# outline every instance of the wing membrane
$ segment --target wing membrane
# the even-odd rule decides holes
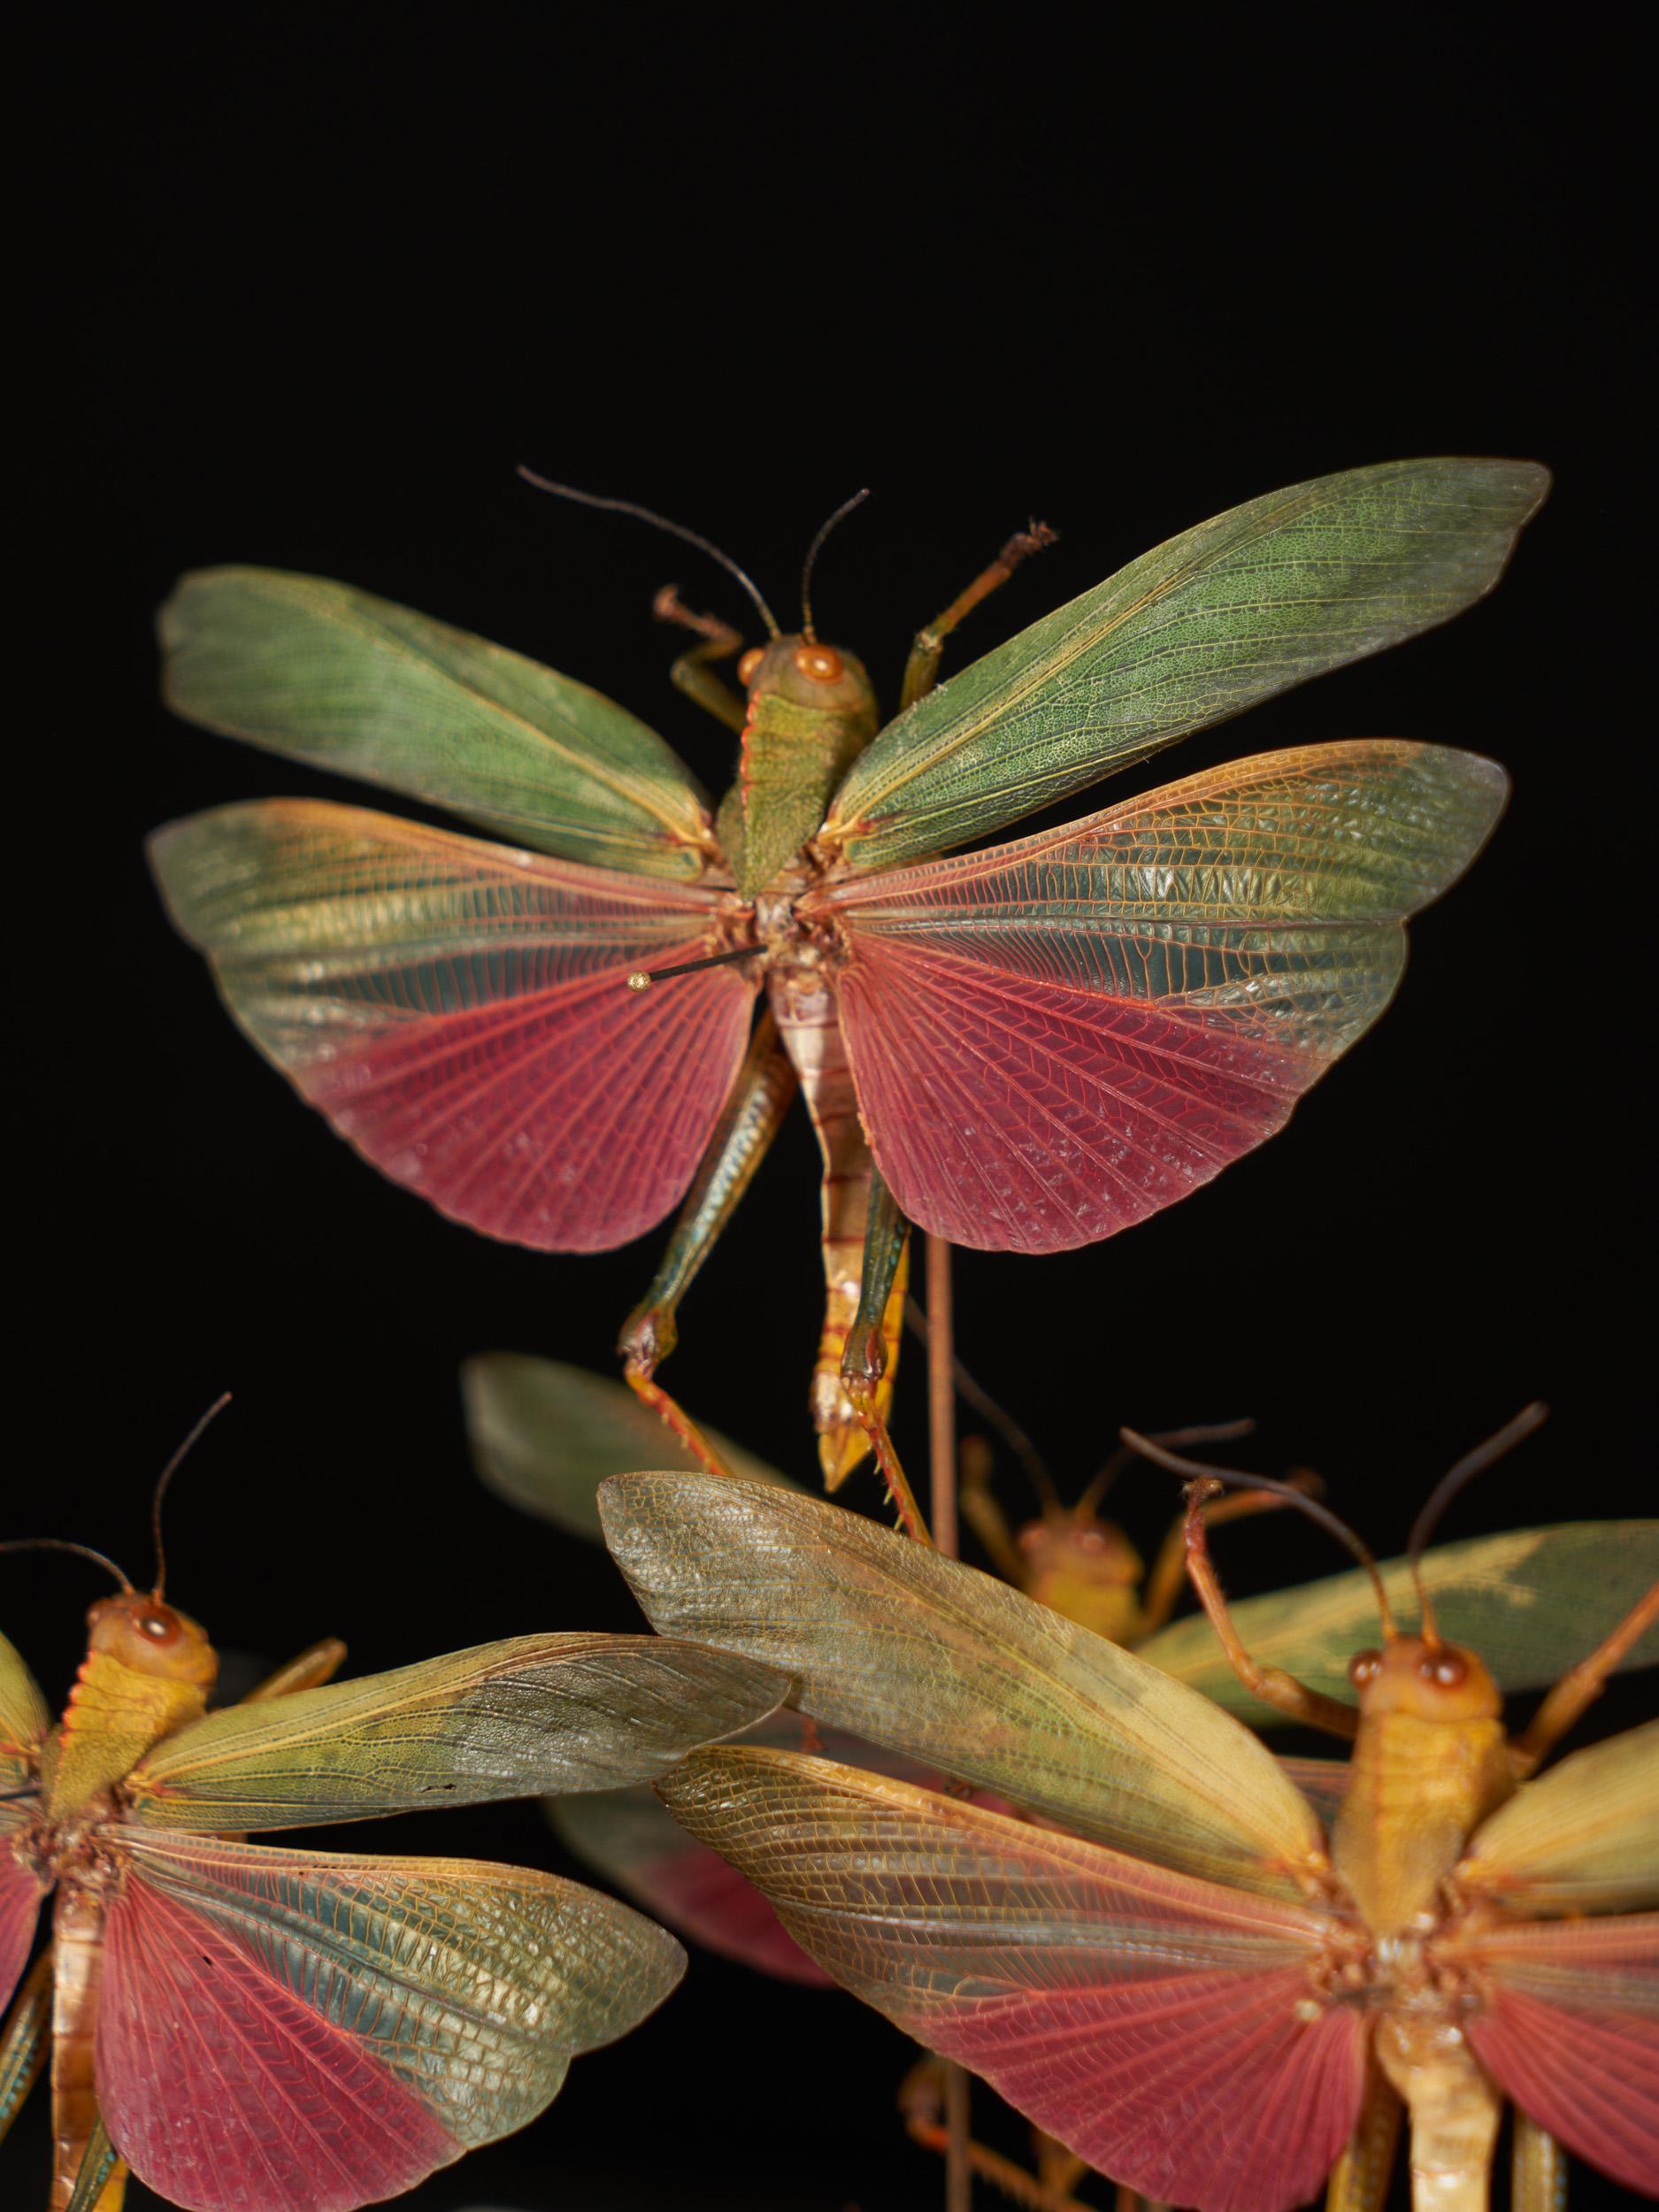
[[[128,1833],[123,1852],[126,1877],[108,1916],[96,2056],[98,2096],[113,2142],[142,2180],[167,2198],[206,2212],[339,2212],[400,2192],[468,2149],[525,2125],[557,2093],[572,2055],[622,2035],[659,2003],[684,1971],[679,1944],[626,1906],[550,1875],[465,1861],[356,1858]]]
[[[1366,2028],[1359,2008],[1309,2002],[1327,1929],[1323,1914],[1159,1871],[1118,1855],[902,1784],[791,1754],[732,1748],[697,1755],[659,1788],[678,1819],[768,1893],[789,1932],[835,1978],[929,2047],[979,2071],[1019,2110],[1116,2180],[1152,2198],[1225,2212],[1278,2212],[1312,2195],[1350,2134],[1363,2097]]]
[[[880,868],[985,834],[1197,729],[1220,721],[1294,684],[1402,641],[1463,611],[1495,585],[1519,531],[1547,494],[1548,473],[1533,464],[1431,458],[1387,464],[1311,480],[1245,503],[1171,541],[983,657],[897,718],[854,764],[834,799],[823,833],[856,870]]]
[[[1452,749],[1378,740],[1301,749],[1233,763],[1060,830],[964,858],[839,883],[802,902],[803,912],[833,916],[846,938],[837,993],[860,1110],[878,1163],[906,1215],[934,1233],[980,1248],[1053,1251],[1102,1239],[1184,1196],[1285,1125],[1295,1101],[1385,1009],[1405,963],[1404,918],[1441,892],[1470,862],[1498,818],[1508,780],[1494,764]]]
[[[698,957],[715,949],[716,892],[583,868],[326,802],[275,802],[230,807],[171,826],[151,839],[151,859],[177,927],[211,959],[220,990],[242,1028],[336,1129],[381,1171],[452,1217],[488,1233],[545,1249],[593,1250],[624,1243],[661,1218],[684,1193],[742,1060],[753,985],[734,968],[717,968],[643,995],[625,987],[631,968]]]
[[[47,1888],[32,1863],[20,1856],[13,1847],[21,1840],[25,1819],[33,1820],[34,1807],[4,1802],[7,1794],[30,1789],[37,1773],[39,1750],[50,1726],[50,1717],[29,1671],[10,1641],[0,1634],[0,2015],[4,2015],[27,1961],[40,1905]]]
[[[1596,1922],[1573,1921],[1500,1926],[1443,1947],[1446,1958],[1473,1977],[1477,2000],[1465,2030],[1480,2062],[1522,2110],[1588,2162],[1647,2197],[1659,2194],[1659,1916],[1628,1916]]]
[[[35,1773],[39,1751],[50,1727],[50,1717],[40,1691],[22,1658],[7,1639],[0,1634],[0,1795],[25,1786]]]
[[[1575,1523],[1514,1532],[1436,1547],[1420,1563],[1442,1635],[1479,1653],[1500,1687],[1507,1693],[1548,1686],[1622,1620],[1659,1575],[1659,1519]],[[1369,1578],[1357,1570],[1283,1592],[1233,1601],[1231,1616],[1247,1648],[1260,1661],[1288,1671],[1327,1695],[1352,1700],[1346,1667],[1355,1650],[1375,1639],[1378,1612]],[[1238,1680],[1205,1617],[1199,1613],[1159,1632],[1137,1647],[1138,1654],[1247,1719],[1253,1728],[1284,1724],[1283,1716],[1254,1698]],[[1409,1561],[1396,1558],[1380,1568],[1391,1609],[1398,1619],[1413,1619],[1417,1604]],[[1625,1655],[1624,1670],[1659,1663],[1659,1629]]]
[[[614,1477],[600,1493],[608,1544],[657,1628],[749,1655],[796,1681],[792,1702],[810,1715],[1164,1865],[1275,1892],[1294,1886],[1290,1870],[1323,1848],[1313,1812],[1260,1743],[1221,1710],[1122,1649],[991,1578],[825,1502],[737,1481],[654,1473]]]
[[[776,1706],[785,1685],[750,1662],[656,1637],[570,1634],[507,1640],[385,1673],[215,1712],[164,1740],[133,1770],[123,1788],[136,1819],[147,1827],[211,1832],[317,1824],[435,1805],[603,1788],[652,1778],[691,1747],[740,1729]]]
[[[1659,1720],[1576,1753],[1537,1779],[1527,1783],[1479,1828],[1457,1873],[1460,1883],[1517,1902],[1523,1910],[1538,1914],[1624,1911],[1659,1905]]]
[[[607,1476],[647,1465],[693,1467],[701,1464],[626,1386],[567,1363],[526,1355],[494,1353],[469,1359],[462,1368],[462,1391],[472,1459],[485,1482],[511,1503],[593,1541],[603,1540],[595,1493]],[[706,1425],[703,1432],[726,1466],[747,1479],[795,1487],[787,1478]]]
[[[434,803],[521,845],[603,866],[689,879],[703,872],[711,823],[703,794],[671,749],[647,726],[603,696],[505,649],[340,583],[280,572],[237,567],[198,572],[183,577],[160,617],[167,702],[185,718],[280,753]]]

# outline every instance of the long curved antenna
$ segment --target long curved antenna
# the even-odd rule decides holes
[[[158,1601],[162,1596],[165,1579],[165,1559],[161,1532],[161,1504],[173,1476],[207,1427],[232,1401],[229,1391],[222,1393],[200,1417],[165,1466],[157,1480],[151,1504],[151,1524],[156,1570],[156,1578],[152,1595]]]
[[[72,1540],[50,1538],[31,1538],[0,1541],[0,1554],[37,1550],[49,1550],[68,1553],[89,1560],[111,1573],[126,1594],[134,1594],[134,1586],[120,1568],[104,1555],[90,1547]]]
[[[1356,1532],[1333,1512],[1292,1485],[1278,1479],[1184,1458],[1125,1426],[1118,1431],[1124,1443],[1155,1463],[1189,1480],[1209,1478],[1230,1488],[1261,1490],[1291,1503],[1339,1540],[1350,1552],[1368,1575],[1373,1589],[1385,1637],[1396,1633],[1391,1609],[1374,1556]]]
[[[733,577],[754,603],[772,640],[780,637],[780,629],[763,596],[748,575],[727,554],[703,536],[637,503],[592,494],[549,480],[521,464],[516,468],[518,476],[532,486],[557,496],[600,511],[621,513],[641,520],[689,544],[712,558]]]
[[[1423,1586],[1420,1571],[1420,1556],[1447,1509],[1469,1482],[1534,1432],[1548,1419],[1548,1407],[1536,1400],[1527,1405],[1494,1435],[1458,1460],[1439,1481],[1414,1520],[1408,1540],[1408,1556],[1423,1616],[1425,1632],[1430,1642],[1439,1642],[1432,1609]]]
[[[1020,1463],[1045,1510],[1061,1511],[1057,1491],[1048,1467],[1035,1444],[1009,1413],[977,1380],[953,1350],[951,1367],[955,1387],[964,1402],[995,1430]],[[903,1303],[903,1320],[924,1348],[928,1343],[928,1323],[926,1310],[913,1294],[907,1293]]]
[[[800,589],[803,617],[803,635],[810,642],[817,642],[810,595],[810,581],[817,560],[824,544],[835,527],[870,496],[867,486],[844,501],[822,525],[810,543],[803,563]]]
[[[1196,1425],[1162,1433],[1151,1440],[1165,1449],[1179,1449],[1189,1445],[1227,1442],[1252,1434],[1256,1425],[1252,1417],[1244,1417],[1225,1423]],[[1120,1442],[1087,1486],[1071,1510],[1079,1520],[1095,1509],[1136,1453],[1134,1447]]]

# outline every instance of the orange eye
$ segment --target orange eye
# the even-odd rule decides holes
[[[142,1634],[153,1640],[159,1642],[173,1640],[178,1633],[178,1623],[172,1615],[151,1611],[139,1614],[135,1617],[135,1624]]]
[[[1363,1687],[1377,1678],[1381,1670],[1381,1655],[1374,1649],[1357,1652],[1350,1660],[1348,1671],[1350,1682],[1356,1687]]]
[[[1443,1649],[1425,1654],[1419,1662],[1417,1671],[1422,1678],[1440,1686],[1450,1688],[1461,1686],[1467,1678],[1468,1669],[1466,1661],[1456,1653]]]
[[[832,682],[838,680],[843,672],[843,664],[840,656],[832,649],[818,645],[803,645],[795,654],[795,663],[799,671],[815,681]]]
[[[1046,1532],[1042,1523],[1029,1523],[1018,1532],[1017,1542],[1019,1548],[1028,1554],[1035,1551],[1043,1542]]]
[[[739,681],[746,687],[752,684],[764,657],[764,649],[755,646],[743,654],[738,664],[736,672]]]
[[[1102,1532],[1091,1529],[1081,1532],[1078,1540],[1080,1550],[1092,1554],[1102,1552],[1106,1548],[1105,1538]]]

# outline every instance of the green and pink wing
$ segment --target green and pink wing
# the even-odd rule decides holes
[[[1304,748],[1234,762],[1064,828],[968,856],[833,883],[801,901],[803,915],[837,925],[844,948],[836,991],[860,1111],[879,1167],[906,1216],[932,1233],[978,1248],[1050,1252],[1103,1239],[1187,1195],[1284,1125],[1298,1099],[1387,1006],[1406,960],[1405,920],[1455,882],[1494,827],[1509,787],[1495,764],[1451,749],[1379,739]]]
[[[112,2143],[147,2186],[192,2212],[341,2212],[401,2193],[470,2149],[524,2126],[557,2093],[572,2056],[624,2035],[667,1996],[685,1969],[680,1945],[627,1906],[550,1875],[467,1861],[355,1857],[128,1831],[117,1840],[123,1877],[107,1920],[95,2060],[98,2100]]]
[[[698,958],[718,949],[717,890],[580,865],[326,802],[278,801],[229,807],[165,827],[150,841],[150,857],[176,926],[209,957],[226,1003],[249,1038],[365,1158],[448,1216],[496,1237],[548,1250],[595,1250],[625,1243],[662,1218],[685,1192],[742,1060],[755,985],[728,966],[684,978],[671,989],[637,994],[626,987],[631,969]]]
[[[1470,1991],[1465,2032],[1483,2067],[1521,2109],[1590,2164],[1644,2195],[1659,2195],[1659,1721],[1578,1752],[1521,1789],[1478,1831],[1455,1878],[1462,1891],[1500,1909],[1477,1910],[1438,1949],[1440,1962],[1454,1967]]]
[[[1218,2212],[1284,2212],[1316,2193],[1353,2131],[1363,2097],[1369,2027],[1361,2010],[1314,1995],[1331,1925],[1320,1912],[1187,1877],[922,1789],[796,1755],[735,1747],[698,1754],[657,1787],[679,1820],[765,1891],[791,1934],[834,1978],[929,2047],[971,2068],[1035,2124],[1117,2181],[1153,2199]]]
[[[39,1755],[51,1723],[44,1701],[20,1655],[4,1637],[0,1635],[0,2014],[4,2014],[20,1978],[32,1945],[37,1916],[48,1887],[35,1867],[12,1847],[21,1840],[25,1823],[33,1819]]]
[[[1535,464],[1495,459],[1434,457],[1373,465],[1292,486],[1252,500],[1173,538],[971,664],[895,718],[856,759],[835,795],[819,837],[856,872],[886,868],[980,838],[1157,750],[1183,734],[1218,723],[1283,690],[1414,636],[1470,607],[1496,584],[1521,529],[1547,495],[1549,473]]]

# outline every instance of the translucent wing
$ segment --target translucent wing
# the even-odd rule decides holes
[[[1659,1906],[1659,1720],[1574,1754],[1535,1780],[1528,1782],[1478,1830],[1456,1876],[1461,1886],[1496,1896],[1530,1914],[1614,1912]]]
[[[575,1855],[658,1920],[707,1948],[777,1978],[825,1987],[832,1980],[786,1932],[766,1897],[714,1850],[697,1841],[678,1824],[649,1786],[549,1800],[547,1809],[556,1832]],[[810,1747],[841,1763],[922,1784],[932,1778],[913,1763],[833,1729],[812,1729],[799,1715],[780,1711],[744,1733],[745,1745],[799,1750]]]
[[[1493,1926],[1439,1947],[1440,1957],[1471,1979],[1473,2001],[1464,2029],[1481,2063],[1514,2102],[1569,2148],[1607,2174],[1647,2196],[1659,2195],[1659,1916]]]
[[[0,2015],[4,2013],[27,1962],[45,1884],[35,1868],[12,1847],[20,1841],[26,1819],[33,1823],[34,1803],[5,1801],[30,1789],[36,1775],[39,1752],[50,1725],[50,1716],[27,1668],[10,1641],[0,1635]]]
[[[518,844],[599,865],[689,879],[704,869],[712,826],[703,794],[670,749],[647,726],[600,695],[505,649],[340,583],[280,572],[233,566],[184,576],[160,617],[167,703],[186,718],[276,752],[433,803]]]
[[[797,1755],[735,1748],[698,1755],[659,1787],[676,1816],[768,1893],[789,1932],[835,1978],[926,2044],[979,2072],[1021,2112],[1116,2180],[1152,2198],[1220,2212],[1279,2212],[1313,2194],[1350,2134],[1363,2095],[1366,2024],[1362,2010],[1311,1997],[1332,1926],[1322,1912],[1179,1877],[943,1796]]]
[[[557,2093],[572,2055],[621,2036],[663,2001],[684,1971],[679,1944],[625,1905],[552,1876],[475,1862],[355,1857],[128,1833],[123,1841],[123,1880],[108,1915],[96,2049],[98,2097],[112,2141],[146,2185],[196,2212],[340,2212],[399,2193],[468,2149],[523,2126]]]
[[[775,1707],[786,1685],[748,1661],[657,1637],[572,1634],[510,1639],[381,1674],[219,1711],[165,1739],[133,1770],[123,1787],[134,1817],[147,1827],[211,1832],[303,1825],[509,1797],[603,1788],[652,1778],[691,1747],[739,1730]]]
[[[626,1385],[576,1366],[526,1355],[495,1353],[469,1359],[462,1368],[462,1392],[473,1462],[488,1486],[512,1504],[593,1541],[603,1540],[595,1493],[606,1476],[649,1465],[692,1467],[701,1464]],[[786,1477],[704,1424],[703,1434],[727,1466],[747,1479],[792,1486]]]
[[[1510,1532],[1439,1547],[1424,1556],[1421,1568],[1442,1635],[1479,1652],[1500,1687],[1508,1694],[1550,1685],[1623,1619],[1659,1575],[1659,1519],[1575,1523]],[[1346,1667],[1355,1650],[1376,1640],[1378,1611],[1368,1576],[1357,1570],[1292,1589],[1232,1602],[1232,1617],[1247,1647],[1260,1661],[1288,1671],[1327,1695],[1352,1699]],[[1283,1715],[1256,1701],[1238,1681],[1205,1617],[1197,1613],[1159,1632],[1137,1647],[1140,1655],[1260,1727],[1284,1724]],[[1391,1609],[1401,1620],[1415,1618],[1417,1604],[1408,1561],[1397,1558],[1380,1567]],[[1625,1655],[1625,1670],[1659,1663],[1659,1632],[1654,1632]]]
[[[774,1978],[810,1986],[828,1986],[831,1978],[811,1961],[783,1927],[767,1898],[723,1858],[681,1830],[649,1786],[549,1801],[554,1829],[566,1847],[657,1919],[708,1949]]]
[[[50,1715],[27,1665],[10,1641],[0,1634],[0,1798],[27,1785],[36,1771],[40,1749],[50,1727]]]
[[[177,927],[211,959],[221,992],[242,1028],[336,1129],[387,1175],[470,1226],[541,1249],[592,1250],[620,1245],[660,1220],[685,1191],[742,1059],[754,986],[735,968],[717,968],[643,995],[625,987],[631,968],[698,957],[714,949],[718,892],[579,867],[357,809],[295,800],[229,807],[168,826],[151,839],[150,857]]]
[[[1156,1863],[1275,1893],[1295,1886],[1290,1870],[1323,1848],[1313,1812],[1260,1743],[1221,1709],[1126,1652],[994,1578],[819,1500],[733,1480],[656,1473],[614,1477],[600,1492],[608,1545],[657,1628],[749,1655],[794,1679],[799,1709]]]
[[[1257,498],[1173,539],[978,661],[897,718],[854,764],[833,802],[822,834],[858,871],[882,867],[983,835],[1164,746],[1311,677],[1398,642],[1461,611],[1494,586],[1520,529],[1548,492],[1548,472],[1531,463],[1430,458],[1381,465],[1317,480]]]
[[[906,1216],[935,1234],[979,1248],[1048,1252],[1105,1238],[1184,1196],[1284,1125],[1296,1100],[1374,1021],[1391,998],[1405,960],[1404,918],[1443,891],[1471,862],[1502,810],[1508,780],[1494,764],[1452,749],[1379,740],[1299,749],[1233,763],[1059,830],[963,858],[834,884],[801,902],[802,914],[839,923],[847,949],[836,978],[841,1020],[862,1116],[878,1164]]]

